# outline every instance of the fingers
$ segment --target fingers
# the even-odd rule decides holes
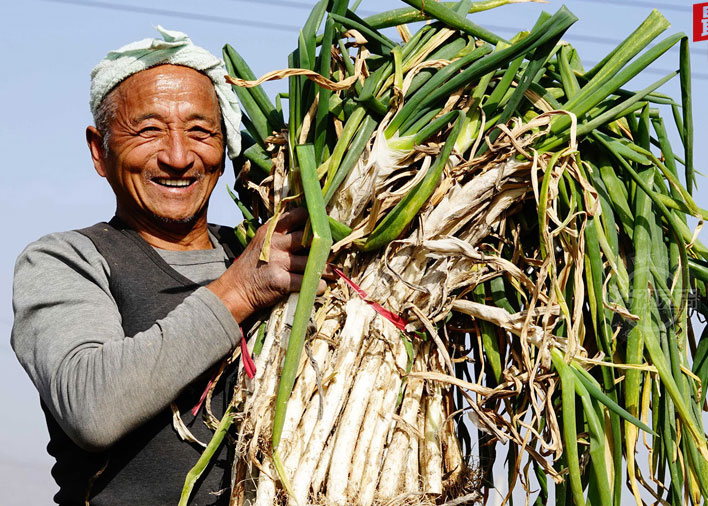
[[[289,279],[288,292],[297,292],[301,290],[303,279],[303,275],[298,273],[290,272],[289,275]],[[317,290],[317,295],[321,295],[325,292],[327,285],[326,281],[324,279],[320,279],[318,283]]]
[[[325,292],[327,286],[325,281],[322,279],[319,280],[317,291],[317,295],[323,295]]]
[[[303,227],[308,218],[307,208],[301,207],[283,213],[280,218],[276,226],[275,230],[279,232],[285,232],[285,233],[293,231]]]
[[[273,235],[271,244],[274,248],[290,252],[298,251],[304,249],[302,244],[304,235],[303,229],[288,233],[277,233]]]
[[[276,262],[281,268],[289,272],[304,273],[308,259],[308,255],[281,254],[271,260],[272,262]],[[338,278],[336,274],[327,264],[321,277],[328,280],[334,280]]]
[[[285,269],[291,272],[295,272],[300,273],[304,272],[307,263],[308,257],[303,255],[288,255],[284,265]]]
[[[302,285],[303,280],[303,276],[304,275],[290,272],[289,275],[289,283],[287,288],[288,292],[299,292]]]
[[[279,219],[271,239],[271,248],[293,252],[303,249],[304,226],[307,221],[308,215],[306,208],[298,208],[285,212]],[[261,239],[261,243],[266,236],[269,224],[267,223],[260,227],[258,235]]]

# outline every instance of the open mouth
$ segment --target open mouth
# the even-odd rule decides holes
[[[195,178],[155,178],[151,180],[161,186],[171,188],[185,188],[189,186],[195,182]]]

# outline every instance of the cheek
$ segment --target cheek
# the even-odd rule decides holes
[[[206,193],[208,198],[216,187],[223,172],[222,170],[216,169],[205,175],[206,185],[207,189]]]
[[[198,153],[206,169],[210,172],[217,172],[221,173],[223,171],[225,160],[224,151],[221,145],[215,145],[211,146],[206,146],[198,151]]]
[[[129,152],[123,152],[117,155],[113,161],[111,172],[107,179],[116,192],[126,195],[131,195],[133,199],[138,195],[142,195],[146,190],[147,183],[149,179],[148,170],[149,165],[147,161],[150,158],[140,152],[140,148]]]
[[[144,168],[148,167],[158,150],[154,142],[146,142],[136,143],[138,142],[127,145],[123,145],[119,151],[114,152],[115,164],[119,169],[123,176],[127,177],[131,177],[139,173],[143,172]]]

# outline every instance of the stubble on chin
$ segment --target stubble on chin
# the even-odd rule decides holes
[[[197,221],[199,217],[200,213],[199,213],[183,218],[174,218],[153,214],[153,218],[157,221],[163,224],[168,225],[180,225],[178,226],[194,225]]]

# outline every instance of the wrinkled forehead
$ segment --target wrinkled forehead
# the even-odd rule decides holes
[[[218,100],[213,83],[207,75],[190,67],[171,64],[162,64],[141,71],[124,78],[115,88],[125,94],[130,93],[144,94],[157,92],[190,93],[199,93],[211,97],[218,106]]]
[[[114,104],[119,108],[127,108],[131,110],[136,108],[155,107],[165,104],[179,105],[196,108],[206,115],[215,114],[220,122],[220,104],[213,83],[208,76],[190,67],[168,64],[156,66],[136,73],[128,77],[119,83],[111,94],[118,103]]]

